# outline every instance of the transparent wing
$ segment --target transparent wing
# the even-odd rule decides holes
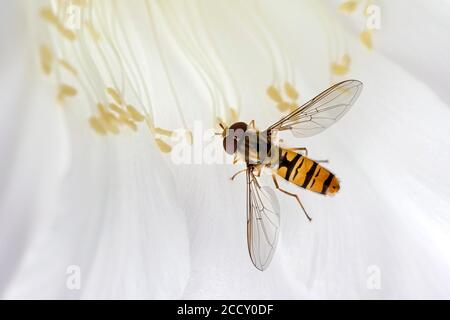
[[[329,127],[343,116],[355,102],[362,90],[363,86],[362,82],[355,80],[346,80],[331,87],[320,94],[271,126],[266,130],[276,130],[278,131],[291,130],[295,137],[309,137],[319,133]]]
[[[274,191],[269,186],[261,186],[253,172],[253,167],[249,166],[247,169],[247,236],[248,248],[251,259],[256,268],[263,271],[267,268],[271,261],[277,244],[278,239],[280,219],[279,212],[279,204]]]

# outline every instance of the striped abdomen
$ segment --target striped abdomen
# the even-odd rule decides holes
[[[282,149],[280,155],[278,166],[275,169],[277,174],[288,181],[308,190],[327,195],[334,195],[339,189],[339,180],[329,171],[316,162],[295,152],[290,150]]]

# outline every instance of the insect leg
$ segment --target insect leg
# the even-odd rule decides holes
[[[252,129],[256,129],[255,122],[255,120],[251,120],[248,125],[248,126],[254,128]]]
[[[308,157],[308,149],[304,147],[300,147],[302,148],[287,148],[288,150],[297,151],[304,151],[305,153],[305,157]],[[329,163],[329,160],[325,159],[326,160],[314,160],[315,162],[322,163]]]
[[[259,165],[257,166],[256,167],[255,165],[254,170],[256,170],[257,173],[255,175],[256,177],[260,177],[261,175],[262,169],[263,167]]]
[[[298,196],[299,195],[294,194],[280,188],[275,174],[272,175],[272,176],[276,189],[290,196],[295,197],[302,209],[305,215],[310,222],[312,221],[312,219],[307,213],[305,209]]]
[[[305,152],[305,156],[308,157],[308,149],[306,147],[303,147],[299,148],[289,148],[289,150],[296,151],[301,151]]]
[[[230,179],[233,181],[238,175],[247,171],[247,169],[244,169],[237,172],[237,173],[233,175]]]
[[[238,157],[237,159],[236,153],[233,157],[233,165],[235,165],[238,161]]]

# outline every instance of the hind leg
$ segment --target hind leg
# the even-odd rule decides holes
[[[289,150],[296,151],[301,151],[305,153],[305,157],[308,157],[308,149],[305,147],[301,147],[297,148],[289,148]]]
[[[312,219],[307,213],[305,209],[298,196],[298,195],[291,193],[283,189],[281,189],[279,185],[275,174],[272,175],[272,176],[274,184],[277,190],[278,190],[290,196],[295,198],[299,204],[305,215],[310,222],[312,221]]]
[[[304,156],[307,157],[308,157],[308,149],[304,147],[300,147],[302,148],[288,148],[288,150],[296,151],[300,151],[304,152]],[[316,160],[314,159],[315,162],[322,163],[329,163],[329,160],[325,159],[326,160]]]

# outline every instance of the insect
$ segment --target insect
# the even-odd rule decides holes
[[[268,168],[272,175],[273,184],[276,190],[295,198],[308,219],[311,220],[298,196],[281,188],[278,182],[279,177],[297,186],[321,194],[331,196],[336,194],[340,190],[339,181],[334,174],[324,167],[317,161],[308,158],[308,150],[304,148],[287,148],[276,143],[274,137],[278,132],[289,131],[296,137],[310,137],[323,131],[342,117],[354,103],[362,91],[363,85],[359,80],[347,80],[334,85],[272,125],[262,132],[256,129],[254,119],[249,123],[239,122],[235,123],[228,128],[221,123],[224,151],[234,156],[234,163],[241,161],[245,162],[246,168],[235,174],[232,179],[244,172],[246,173],[247,191],[247,239],[249,255],[255,267],[262,271],[268,267],[272,259],[278,241],[280,219],[278,203],[276,199],[274,189],[260,184],[259,180],[262,169]]]

